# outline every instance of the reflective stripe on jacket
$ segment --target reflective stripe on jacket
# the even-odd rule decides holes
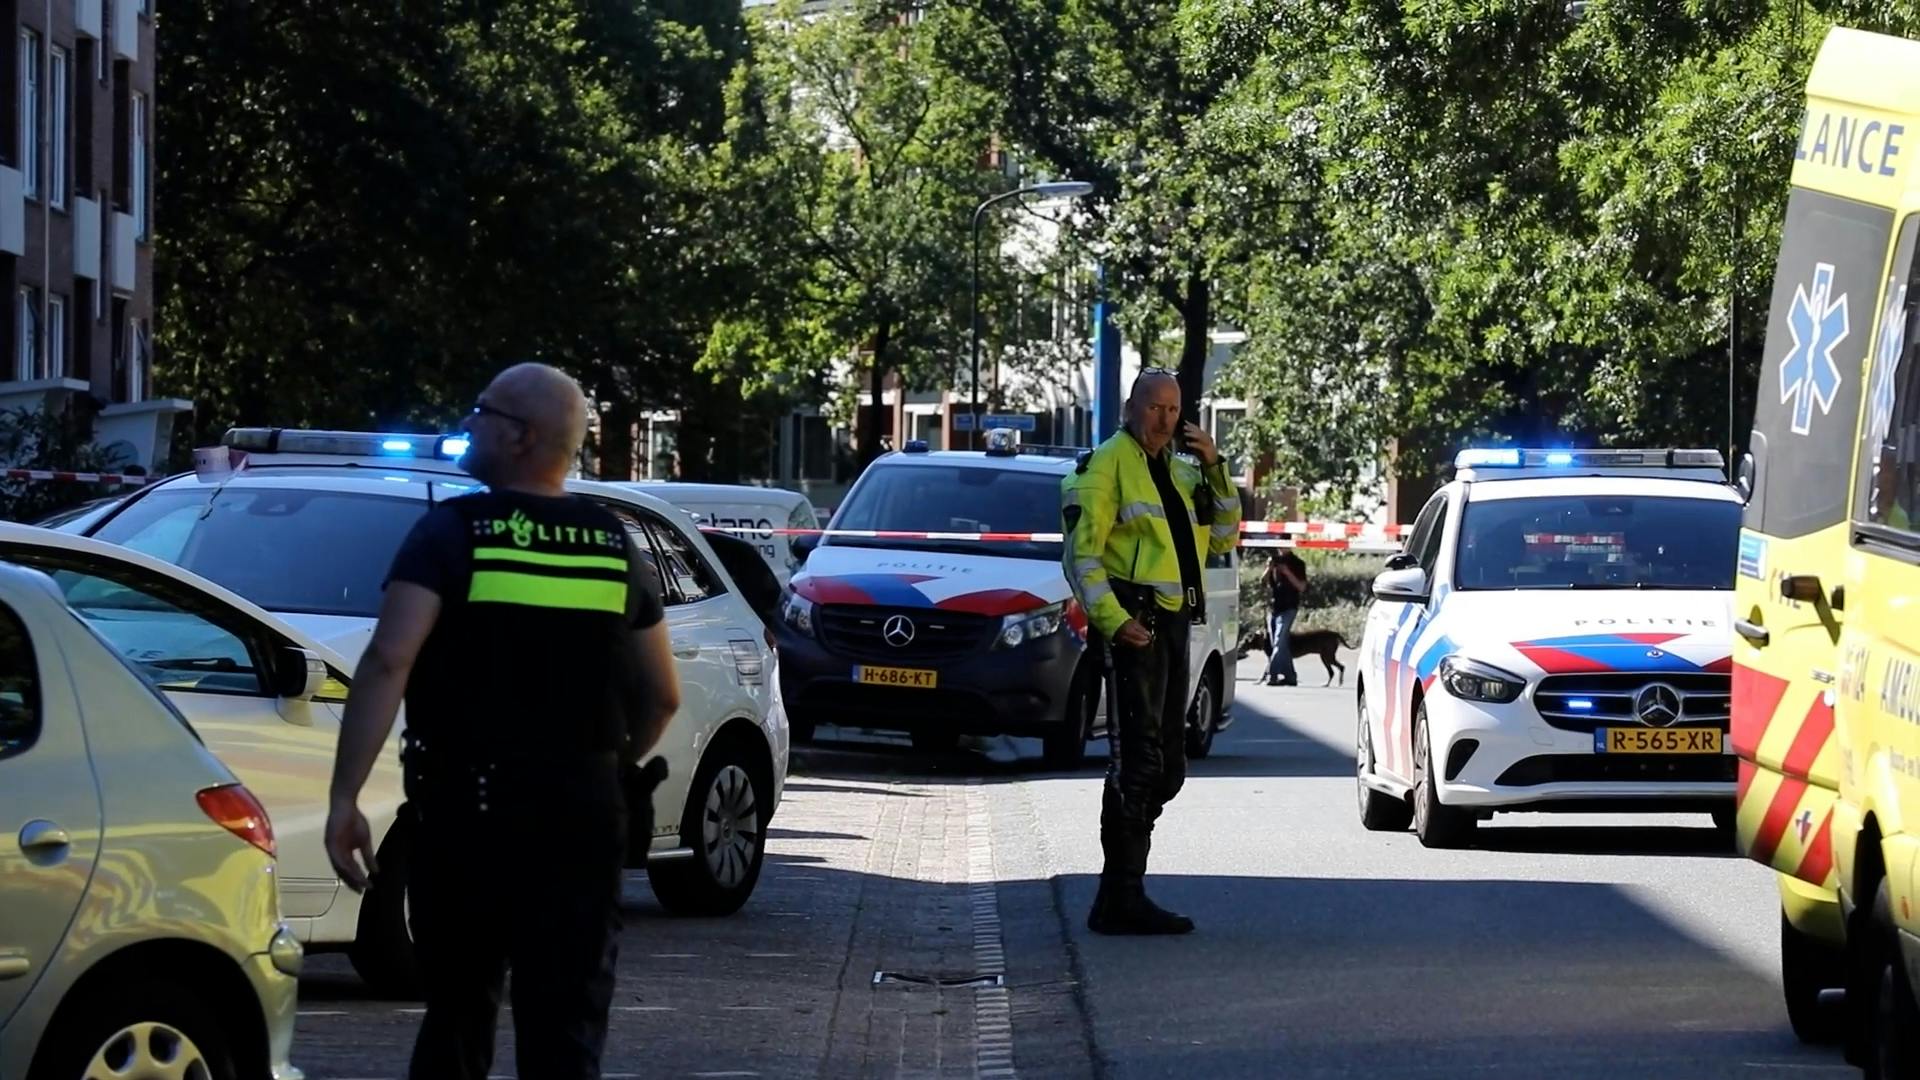
[[[1063,569],[1093,628],[1109,639],[1129,617],[1108,582],[1115,579],[1152,589],[1161,608],[1178,611],[1183,605],[1183,589],[1173,535],[1143,447],[1124,428],[1095,449],[1082,467],[1062,481],[1063,533]],[[1170,459],[1170,473],[1185,505],[1185,527],[1193,528],[1196,550],[1210,556],[1224,554],[1238,545],[1241,499],[1223,461],[1203,470],[1176,455]],[[1203,479],[1212,501],[1212,526],[1197,523],[1192,500]]]

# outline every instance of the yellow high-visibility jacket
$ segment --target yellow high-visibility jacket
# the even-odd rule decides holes
[[[1095,629],[1109,640],[1129,617],[1108,583],[1115,578],[1153,591],[1162,609],[1180,611],[1184,600],[1179,564],[1170,525],[1143,447],[1123,428],[1090,453],[1062,482],[1063,566],[1073,591]],[[1169,457],[1170,474],[1184,504],[1184,520],[1176,525],[1193,529],[1196,549],[1203,567],[1207,556],[1225,554],[1238,544],[1242,502],[1223,460],[1204,470],[1164,450]],[[1212,504],[1212,525],[1198,524],[1192,502],[1203,480]]]

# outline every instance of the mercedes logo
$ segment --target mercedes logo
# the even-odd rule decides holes
[[[888,618],[883,625],[883,638],[890,645],[897,648],[908,646],[913,640],[915,635],[915,627],[912,621],[903,615],[895,615]]]
[[[1635,712],[1641,722],[1650,726],[1668,727],[1678,721],[1681,713],[1681,703],[1679,694],[1674,688],[1663,683],[1654,683],[1643,688],[1635,698]]]

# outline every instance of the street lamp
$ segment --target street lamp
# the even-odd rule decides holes
[[[980,423],[979,375],[980,369],[980,326],[978,302],[980,263],[979,244],[980,223],[986,211],[996,204],[1009,199],[1030,196],[1049,198],[1080,198],[1093,193],[1094,184],[1082,181],[1053,181],[1024,186],[986,199],[974,211],[971,225],[972,267],[970,291],[971,412],[973,426],[969,444],[977,447]]]

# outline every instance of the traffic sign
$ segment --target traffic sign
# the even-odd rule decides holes
[[[973,430],[973,414],[969,412],[959,412],[953,415],[953,426],[955,431],[965,431],[969,432]]]
[[[982,422],[986,428],[1008,428],[1029,432],[1036,430],[1037,424],[1033,416],[1025,414],[989,414],[982,417]]]

